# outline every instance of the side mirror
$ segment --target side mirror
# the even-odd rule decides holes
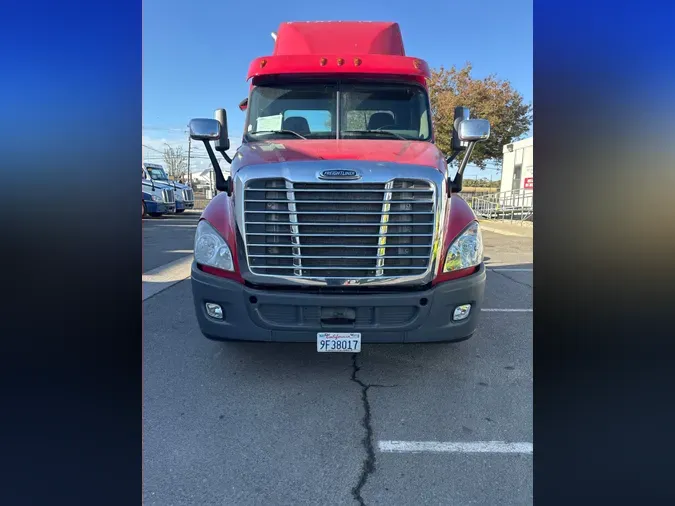
[[[455,115],[455,122],[453,132],[453,152],[447,161],[448,165],[458,155],[460,151],[466,149],[466,152],[461,162],[454,179],[448,178],[448,189],[449,193],[459,193],[462,189],[463,174],[476,143],[484,141],[488,139],[490,135],[490,124],[488,120],[480,119],[461,119],[463,113],[462,109],[466,110],[466,116],[468,116],[468,109],[462,108],[456,108]],[[467,146],[455,150],[455,145]]]
[[[227,130],[227,123],[225,109],[218,109],[215,114],[215,119],[195,119],[191,120],[189,125],[191,139],[202,141],[212,164],[215,175],[216,189],[227,192],[228,196],[231,196],[233,191],[233,184],[231,176],[226,180],[212,147],[209,141],[215,140],[215,149],[221,152],[226,161],[231,164],[232,161],[225,152],[229,147],[229,140]]]
[[[465,150],[468,146],[467,142],[463,141],[460,138],[458,133],[461,122],[470,119],[470,112],[469,108],[463,107],[455,107],[453,124],[452,141],[451,148],[452,146],[452,151],[456,152]]]
[[[490,135],[490,124],[488,120],[482,119],[467,119],[460,122],[458,130],[458,136],[461,141],[466,142],[479,142],[487,140]]]
[[[214,119],[208,119],[201,118],[197,119],[192,119],[189,124],[190,135],[192,139],[204,141],[216,140],[220,138],[221,130],[220,123]]]
[[[215,143],[215,149],[223,153],[229,149],[230,145],[228,133],[227,118],[225,109],[217,109],[215,112],[215,117],[216,121],[220,124],[220,133],[218,138]]]

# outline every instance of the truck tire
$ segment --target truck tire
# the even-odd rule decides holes
[[[157,218],[162,216],[162,213],[150,213],[150,216],[153,217]]]
[[[146,205],[144,201],[142,201],[142,218],[147,216],[147,210]]]
[[[184,209],[182,209],[178,210],[177,208],[176,213],[178,214],[182,213],[186,210]]]

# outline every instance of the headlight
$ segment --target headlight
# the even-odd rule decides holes
[[[153,201],[158,202],[163,202],[163,197],[160,195],[153,195],[152,198]]]
[[[208,222],[203,220],[198,223],[195,237],[194,254],[195,261],[199,264],[205,265],[228,271],[234,271],[231,251],[225,241]]]
[[[446,256],[443,272],[449,272],[469,268],[479,265],[483,259],[483,244],[481,231],[477,222],[473,222],[451,245],[448,249]]]
[[[178,189],[176,189],[175,192],[175,198],[180,201],[184,200],[184,198],[182,190]]]

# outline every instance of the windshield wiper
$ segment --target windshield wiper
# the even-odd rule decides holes
[[[291,134],[297,136],[297,137],[302,139],[307,140],[307,138],[296,132],[291,130],[269,130],[267,131],[262,131],[248,132],[247,135],[249,136],[253,136],[259,134]]]
[[[395,133],[390,131],[384,130],[349,130],[345,131],[342,131],[342,134],[366,134],[385,135],[391,137],[395,137],[402,140],[411,140]]]

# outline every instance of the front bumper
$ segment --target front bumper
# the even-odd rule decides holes
[[[175,204],[167,204],[169,203],[151,201],[147,200],[149,201],[145,201],[146,207],[147,212],[151,214],[160,213],[162,214],[175,213]]]
[[[208,338],[218,340],[296,342],[316,342],[317,332],[361,332],[363,343],[401,343],[459,341],[469,338],[476,329],[483,300],[486,276],[484,264],[474,275],[442,283],[425,291],[383,292],[352,294],[311,293],[289,290],[268,290],[251,288],[237,282],[204,273],[192,263],[192,290],[198,322],[202,333]],[[455,306],[468,303],[473,304],[469,317],[459,322],[451,321]],[[206,302],[218,303],[223,308],[224,320],[218,320],[208,316],[205,309]],[[350,320],[340,320],[340,325],[327,319],[339,314],[349,314]]]
[[[193,209],[194,207],[194,201],[178,201],[177,199],[176,204],[176,210],[179,211],[189,209]]]

